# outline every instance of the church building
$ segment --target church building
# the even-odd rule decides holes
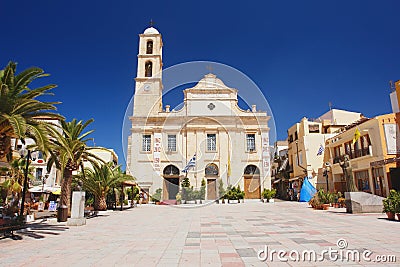
[[[192,186],[196,189],[200,188],[203,178],[206,183],[206,200],[214,200],[219,198],[218,190],[221,180],[225,188],[229,185],[235,186],[240,185],[241,189],[245,191],[245,198],[252,199],[257,199],[261,197],[261,193],[264,188],[271,188],[270,165],[268,114],[264,111],[258,111],[254,104],[250,110],[243,110],[238,105],[238,90],[227,86],[214,74],[210,73],[204,76],[199,72],[199,81],[194,87],[183,90],[183,106],[178,110],[171,109],[169,105],[164,105],[163,101],[162,60],[162,50],[163,44],[161,34],[153,26],[145,30],[143,34],[139,34],[139,49],[133,109],[133,114],[130,118],[132,126],[128,139],[127,158],[127,172],[134,176],[139,186],[145,191],[151,195],[158,189],[162,189],[162,200],[175,200],[183,178],[188,177]]]

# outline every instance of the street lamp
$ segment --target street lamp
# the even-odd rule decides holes
[[[19,153],[21,157],[22,158],[26,157],[26,163],[24,175],[24,180],[23,187],[21,204],[20,213],[20,218],[23,218],[24,213],[25,197],[27,189],[28,179],[28,174],[29,162],[31,154],[31,151],[24,148],[23,147],[20,151],[19,149]]]
[[[327,192],[329,192],[328,174],[331,168],[331,164],[328,162],[327,161],[324,165],[326,166],[323,169],[323,176],[324,176],[326,180],[326,184]]]

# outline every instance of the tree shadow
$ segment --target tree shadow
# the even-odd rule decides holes
[[[26,228],[20,230],[14,231],[14,234],[9,234],[4,236],[0,238],[0,240],[7,239],[17,240],[21,240],[27,237],[30,238],[38,239],[42,239],[50,235],[60,235],[62,231],[63,232],[69,229],[70,228],[64,225],[53,225],[42,222],[34,222],[36,223],[31,223],[26,225]]]

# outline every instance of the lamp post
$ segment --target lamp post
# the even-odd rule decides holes
[[[331,165],[328,161],[327,163],[326,161],[325,166],[323,169],[323,176],[325,177],[326,181],[326,189],[328,193],[329,191],[329,185],[328,178],[329,174],[328,174],[330,170],[331,166]]]
[[[29,162],[31,154],[31,152],[29,149],[27,150],[23,148],[23,149],[20,150],[19,153],[21,157],[22,158],[26,156],[26,163],[24,175],[24,180],[23,187],[21,204],[20,213],[20,217],[23,218],[24,212],[25,197],[27,189],[28,179],[28,174]]]

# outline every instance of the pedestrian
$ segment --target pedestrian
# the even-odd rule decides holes
[[[139,202],[140,206],[143,202],[143,192],[140,192],[139,195],[140,200],[139,198]]]

